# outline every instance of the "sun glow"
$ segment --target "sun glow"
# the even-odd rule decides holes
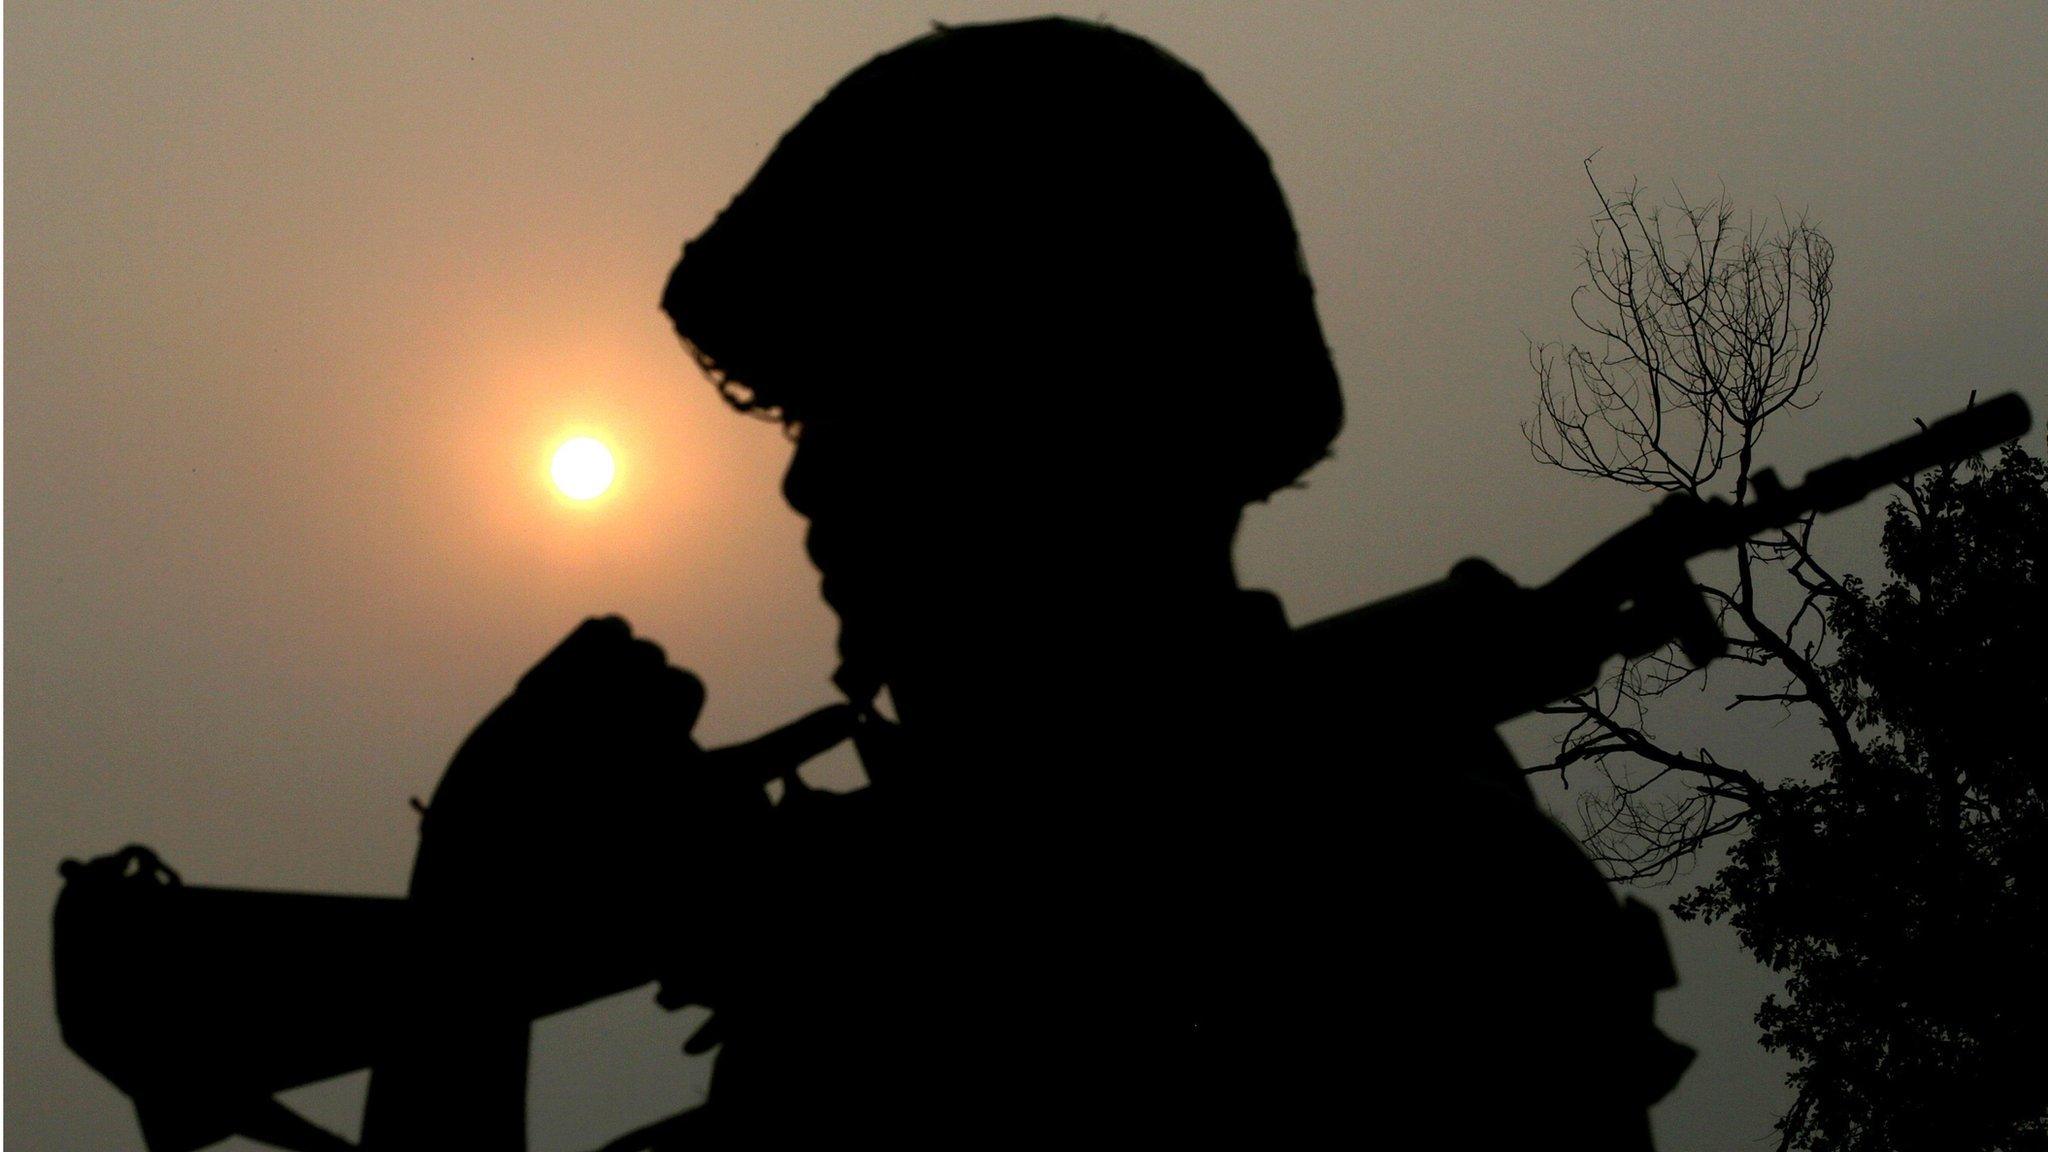
[[[565,441],[554,452],[550,468],[551,477],[561,494],[573,501],[590,501],[601,495],[611,486],[616,471],[612,453],[603,443],[589,436],[578,436]]]

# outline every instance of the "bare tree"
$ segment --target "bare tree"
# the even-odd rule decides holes
[[[1561,469],[1650,491],[1742,500],[1758,482],[1755,455],[1775,417],[1817,400],[1815,365],[1829,317],[1833,247],[1806,218],[1740,216],[1724,193],[1704,203],[1651,197],[1635,182],[1616,195],[1601,187],[1589,156],[1585,170],[1599,203],[1591,241],[1580,250],[1586,279],[1571,302],[1584,336],[1570,343],[1529,343],[1529,359],[1539,385],[1538,412],[1523,430],[1537,459]],[[1533,774],[1589,767],[1606,786],[1580,792],[1588,849],[1611,877],[1633,880],[1667,878],[1707,841],[1744,826],[1768,799],[1769,788],[1750,766],[1724,763],[1706,748],[1683,750],[1660,741],[1647,724],[1648,704],[1701,674],[1672,646],[1626,663],[1592,689],[1544,710],[1569,719],[1552,761],[1528,769]],[[1728,709],[1759,704],[1814,711],[1850,772],[1860,758],[1850,726],[1831,700],[1823,674],[1827,603],[1843,586],[1813,555],[1810,518],[1739,548],[1731,577],[1697,584],[1729,638],[1728,659],[1778,673],[1770,691],[1730,692]],[[1772,572],[1785,590],[1765,586]]]

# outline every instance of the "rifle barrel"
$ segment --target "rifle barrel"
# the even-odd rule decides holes
[[[1734,540],[1715,541],[1716,547],[1731,547],[1759,531],[1788,524],[1809,512],[1831,512],[1853,505],[1883,486],[1926,470],[1972,457],[2025,434],[2032,424],[2030,409],[2020,394],[2009,392],[1944,417],[1916,434],[1863,454],[1838,460],[1813,470],[1796,489],[1769,491],[1759,484],[1758,499],[1740,510]]]
[[[1917,434],[1865,454],[1832,463],[1809,474],[1802,488],[1813,508],[1826,513],[1853,504],[1871,492],[1891,482],[1937,466],[1974,456],[2025,434],[2032,424],[2028,405],[2018,393],[2007,393],[1940,419]]]

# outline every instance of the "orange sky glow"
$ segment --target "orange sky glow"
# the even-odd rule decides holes
[[[401,893],[418,833],[413,809],[469,729],[583,616],[618,611],[706,681],[705,744],[744,740],[833,699],[834,625],[778,487],[791,447],[778,425],[733,414],[678,343],[656,300],[683,241],[706,227],[785,130],[843,73],[930,26],[1038,12],[1010,3],[790,3],[682,5],[6,5],[5,718],[8,1137],[46,1152],[141,1148],[131,1111],[57,1038],[47,968],[57,861],[146,842],[197,884]],[[1783,475],[1892,439],[1980,394],[2016,389],[2048,413],[2047,295],[2048,35],[2033,4],[1811,10],[1747,0],[1728,9],[1645,5],[1621,21],[1593,0],[1464,7],[1414,2],[1218,6],[1148,0],[1107,7],[1108,20],[1168,47],[1203,72],[1266,145],[1293,207],[1350,415],[1332,460],[1248,515],[1237,555],[1243,582],[1279,592],[1298,623],[1438,578],[1463,556],[1484,555],[1521,580],[1542,579],[1647,506],[1637,494],[1577,483],[1532,463],[1520,429],[1535,401],[1522,335],[1565,336],[1591,202],[1580,163],[1598,148],[1602,173],[1813,214],[1838,249],[1836,314],[1821,361],[1824,402],[1769,447]],[[1771,983],[1716,930],[1684,929],[1666,1029],[1706,1054],[1656,1120],[1665,1152],[1745,1147],[1767,1137],[1784,1068],[1756,1050],[1749,1014]],[[536,1152],[590,1147],[671,1109],[706,1073],[676,1053],[688,1029],[639,997],[549,1030],[536,1079]],[[577,432],[602,437],[619,462],[612,490],[580,507],[551,491],[546,453]],[[1725,716],[1672,714],[1718,744],[1799,762],[1804,733],[1750,731]],[[1875,503],[1826,522],[1849,572],[1874,568]],[[1548,746],[1540,723],[1507,732],[1525,753]],[[887,362],[889,348],[846,348],[849,362]]]

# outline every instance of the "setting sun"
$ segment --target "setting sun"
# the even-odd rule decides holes
[[[610,449],[596,439],[580,435],[565,442],[553,454],[550,471],[554,484],[565,497],[580,501],[591,500],[604,493],[611,485],[616,470]]]

